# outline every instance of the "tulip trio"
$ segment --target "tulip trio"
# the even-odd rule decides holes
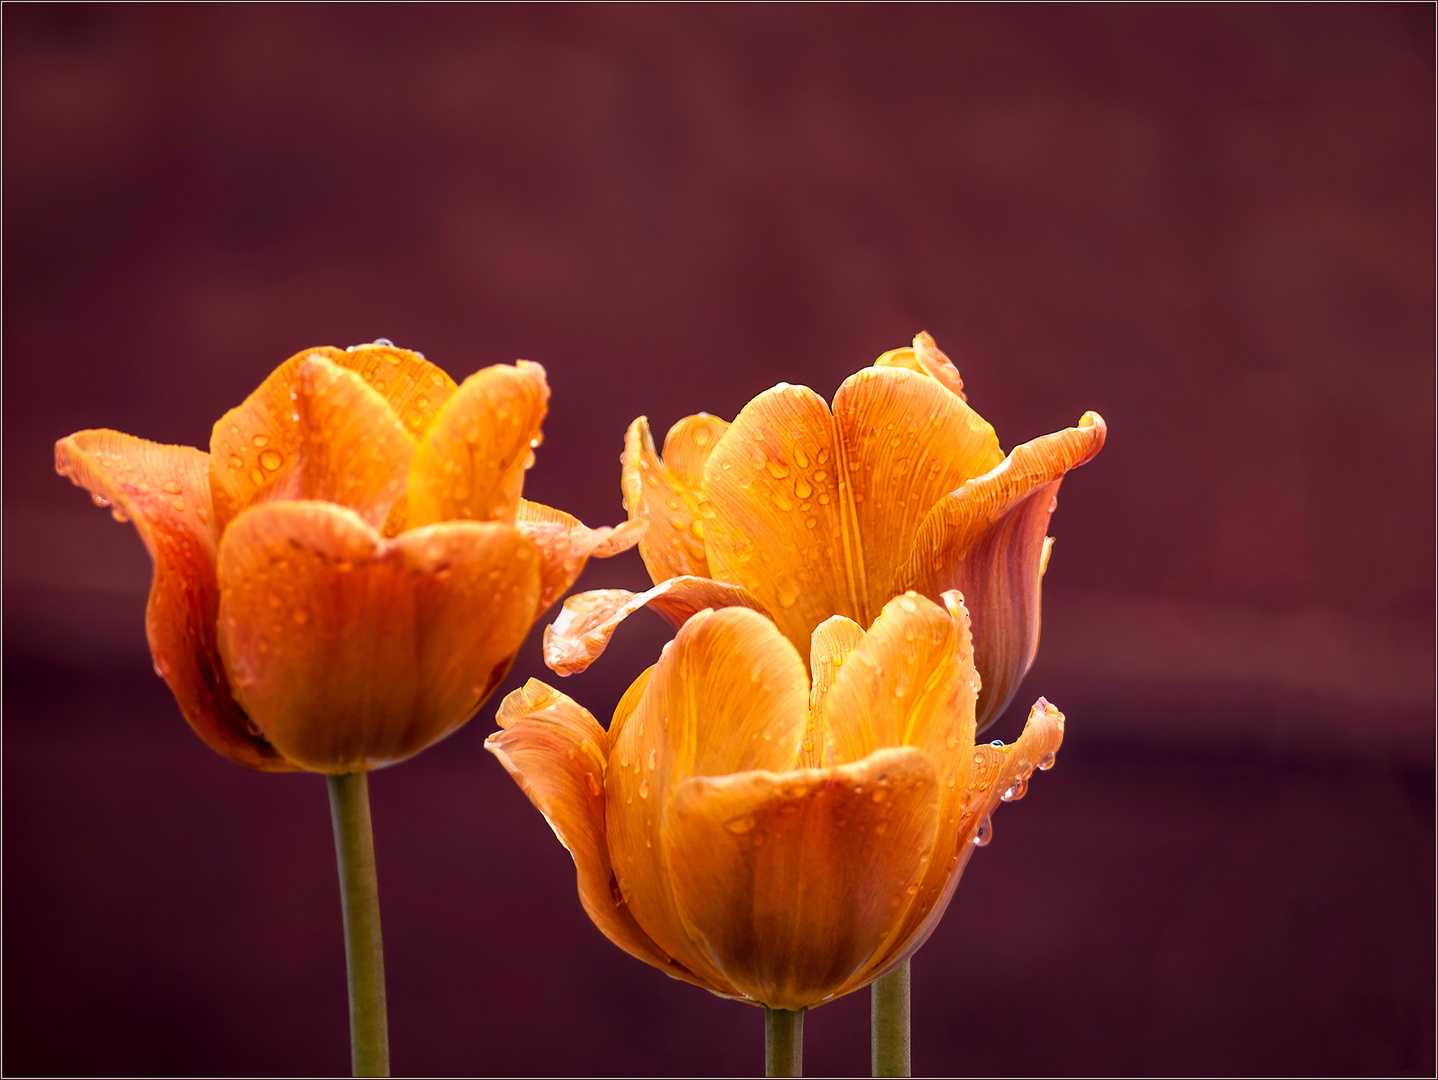
[[[598,530],[520,497],[549,397],[543,369],[527,362],[483,369],[458,386],[435,365],[388,344],[298,353],[215,426],[209,453],[85,430],[57,443],[57,469],[136,526],[155,564],[146,628],[155,663],[197,735],[227,758],[255,769],[327,773],[341,870],[356,1075],[387,1071],[382,970],[365,773],[415,754],[467,721],[504,676],[532,622],[575,581],[586,560],[638,545],[655,587],[639,595],[612,589],[572,596],[545,635],[545,662],[561,675],[585,669],[631,612],[648,605],[679,629],[653,666],[636,678],[606,729],[577,702],[535,679],[505,698],[487,745],[550,823],[575,862],[581,903],[598,928],[623,950],[681,980],[765,1007],[769,1071],[797,1069],[802,1010],[874,983],[876,1075],[907,1072],[907,961],[936,925],[997,804],[1023,796],[1031,772],[1053,764],[1065,718],[1041,698],[1014,744],[974,742],[1012,699],[1038,648],[1040,584],[1052,542],[1045,534],[1063,475],[1101,450],[1106,429],[1098,415],[1002,455],[992,428],[968,407],[957,371],[926,334],[844,382],[830,407],[809,389],[781,384],[753,399],[731,424],[701,413],[672,427],[660,458],[643,416],[630,425],[621,472],[628,522]]]

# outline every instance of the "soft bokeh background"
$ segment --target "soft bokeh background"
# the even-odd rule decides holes
[[[348,1068],[340,920],[326,798],[319,778],[251,775],[196,741],[149,664],[141,622],[150,569],[137,538],[51,471],[54,439],[99,425],[193,446],[281,360],[306,346],[394,338],[461,376],[521,356],[547,365],[555,397],[527,494],[603,524],[621,518],[617,460],[627,422],[644,412],[659,429],[700,408],[728,417],[774,381],[804,382],[828,397],[844,377],[926,328],[950,354],[1006,448],[1101,410],[1112,432],[1103,455],[1064,483],[1046,592],[1045,642],[1019,704],[1045,693],[1072,721],[1058,767],[996,818],[996,841],[974,859],[944,923],[915,961],[915,1071],[942,1074],[1432,1074],[1434,1067],[1433,9],[1429,5],[1202,7],[7,7],[4,12],[4,1070],[10,1074],[329,1074]],[[448,742],[372,779],[396,1070],[402,1073],[746,1074],[761,1066],[760,1013],[668,980],[611,947],[581,914],[568,856],[482,746],[498,699]],[[646,615],[624,627],[609,655],[562,686],[603,717],[668,634]],[[867,1071],[867,993],[810,1014],[807,1067],[813,1074]],[[633,553],[589,568],[583,586],[644,584]],[[534,633],[503,690],[543,672]]]

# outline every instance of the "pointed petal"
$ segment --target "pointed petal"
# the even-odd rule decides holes
[[[583,671],[604,651],[617,627],[631,614],[648,606],[677,628],[697,612],[706,608],[745,607],[765,614],[757,600],[742,588],[706,578],[686,576],[671,578],[643,593],[633,593],[626,590],[598,590],[577,594],[566,599],[560,614],[544,632],[543,652],[545,664],[558,674],[564,676]]]
[[[973,620],[977,665],[983,684],[979,705],[979,731],[1001,715],[1033,661],[1037,650],[1040,625],[1040,581],[1047,554],[1045,534],[1063,474],[1091,459],[1102,448],[1107,429],[1101,417],[1090,411],[1076,426],[1017,447],[1002,464],[941,499],[922,522],[910,556],[896,578],[901,586],[935,597],[952,588],[962,592]]]
[[[807,716],[808,679],[798,653],[766,618],[745,608],[705,611],[690,619],[664,651],[637,705],[614,736],[608,790],[608,840],[620,887],[641,925],[667,953],[712,982],[724,983],[703,952],[694,950],[675,912],[660,830],[661,816],[675,786],[692,775],[718,775],[761,768],[790,769],[797,765]]]
[[[408,350],[366,345],[349,350],[326,347],[304,350],[285,361],[238,407],[225,414],[213,428],[210,446],[211,487],[218,535],[239,512],[254,503],[299,497],[301,492],[298,476],[301,411],[295,405],[300,389],[300,367],[313,356],[354,371],[385,400],[390,409],[412,435],[420,435],[430,424],[434,415],[454,391],[453,381],[439,368]]]
[[[869,625],[894,592],[895,573],[910,553],[917,530],[933,504],[969,479],[988,472],[1004,460],[992,427],[937,379],[899,368],[871,367],[847,379],[834,398],[834,422],[850,479],[855,518],[862,545],[864,591],[859,594],[861,625]]]
[[[671,428],[666,438],[663,461],[658,455],[645,417],[636,418],[628,430],[622,462],[622,485],[626,507],[632,519],[643,520],[648,526],[639,548],[652,580],[657,583],[678,575],[708,576],[701,514],[703,470],[705,463],[729,425],[726,421],[703,413],[685,418]]]
[[[264,771],[289,771],[294,769],[263,739],[250,732],[247,718],[231,695],[219,658],[216,633],[219,592],[216,578],[214,524],[210,505],[208,455],[192,448],[160,445],[109,430],[89,430],[74,434],[56,444],[56,470],[90,492],[98,504],[111,506],[116,518],[132,520],[155,564],[146,615],[146,632],[156,671],[164,677],[188,723],[207,745],[236,763]]]
[[[389,542],[351,511],[323,502],[277,502],[254,507],[233,521],[219,549],[219,645],[235,696],[271,743],[288,758],[316,772],[341,773],[371,769],[408,757],[466,722],[506,672],[534,616],[539,584],[539,555],[512,525],[452,522],[411,531]]]
[[[568,589],[578,577],[589,557],[606,558],[628,549],[638,542],[645,528],[643,521],[629,521],[615,527],[589,528],[567,513],[541,504],[520,499],[515,525],[539,550],[541,558],[541,587],[538,611],[543,612]]]
[[[408,528],[452,520],[514,522],[525,471],[532,460],[550,395],[542,366],[521,360],[515,365],[494,365],[471,375],[447,402],[421,440],[411,468],[408,491]]]
[[[823,716],[824,701],[842,666],[864,637],[864,632],[855,622],[842,616],[833,616],[815,628],[811,639],[810,666],[812,681],[809,704],[809,725],[805,733],[802,765],[807,768],[818,768],[824,764],[825,748],[828,738]]]
[[[834,443],[828,405],[809,388],[782,384],[753,398],[743,409],[705,464],[704,491],[712,517],[705,522],[705,544],[711,577],[741,585],[765,607],[786,637],[798,647],[808,648],[811,629],[835,613],[861,621],[855,598],[861,595],[861,558],[849,510],[846,480]]]
[[[559,692],[533,679],[503,699],[497,718],[503,730],[491,734],[484,742],[545,818],[575,863],[580,900],[587,914],[604,935],[629,954],[677,978],[700,985],[706,985],[662,952],[639,926],[615,887],[605,838],[604,791],[609,737],[589,712]]]
[[[914,339],[912,347],[892,350],[881,355],[874,363],[874,367],[902,367],[934,378],[966,403],[962,380],[957,369],[950,360],[937,346],[933,338],[926,332],[921,332]]]
[[[686,927],[737,989],[768,1006],[793,1010],[820,1004],[866,964],[908,910],[934,843],[937,794],[932,764],[913,748],[886,748],[861,761],[831,769],[693,777],[678,787],[665,817],[663,840],[678,909]]]

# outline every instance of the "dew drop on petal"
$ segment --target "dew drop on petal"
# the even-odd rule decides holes
[[[176,481],[168,481],[162,485],[162,491],[168,494],[177,495],[181,494],[182,490],[182,486]]]
[[[991,816],[986,816],[981,822],[972,842],[974,846],[979,847],[987,846],[991,842],[993,834],[993,828]]]
[[[602,795],[602,788],[596,776],[591,772],[585,771],[585,777],[586,785],[592,797],[598,797]]]
[[[1053,768],[1056,762],[1056,753],[1053,751],[1048,751],[1038,763],[1038,769],[1042,771],[1047,771]]]
[[[649,787],[647,778],[641,780],[638,789],[638,794],[641,799],[647,799],[649,794]]]
[[[255,434],[252,438],[252,444],[257,448],[262,448],[268,445],[269,440],[268,436],[261,434]],[[292,398],[295,392],[292,391]]]
[[[92,504],[100,508],[106,508],[111,505],[109,500],[103,496],[97,493],[91,493]]]
[[[748,832],[754,828],[756,824],[756,819],[750,816],[740,818],[736,818],[725,823],[725,828],[730,832],[737,835],[741,835]]]

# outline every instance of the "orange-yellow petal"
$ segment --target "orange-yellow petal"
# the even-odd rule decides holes
[[[693,777],[679,786],[665,815],[663,841],[677,907],[686,930],[741,993],[772,1007],[792,1010],[817,1005],[842,988],[856,970],[865,967],[910,906],[934,845],[937,789],[931,762],[917,749],[883,748],[861,761],[833,768]]]
[[[515,526],[536,545],[541,557],[541,589],[538,604],[539,613],[546,609],[574,583],[589,557],[606,558],[629,549],[639,540],[646,527],[642,521],[627,521],[618,526],[591,529],[568,513],[528,500],[520,499]]]
[[[961,591],[973,620],[977,667],[983,682],[978,715],[979,731],[999,716],[1034,660],[1040,631],[1040,583],[1047,553],[1045,533],[1063,474],[1093,458],[1103,446],[1106,428],[1102,418],[1090,411],[1076,427],[1039,438],[1015,449],[999,466],[944,497],[931,510],[920,527],[910,556],[898,575],[898,586],[917,590],[935,599],[950,588]]]
[[[525,470],[532,461],[550,394],[542,366],[521,360],[515,365],[494,365],[471,375],[447,402],[420,441],[410,472],[408,495],[408,528],[452,520],[514,522],[518,508]]]
[[[109,430],[88,430],[67,437],[56,444],[56,470],[89,491],[97,505],[108,506],[119,520],[132,520],[155,566],[146,614],[146,632],[156,671],[164,677],[188,723],[206,744],[234,762],[264,771],[287,771],[293,769],[264,739],[250,732],[246,716],[232,697],[219,657],[215,631],[219,597],[215,566],[215,545],[207,455],[193,448],[161,445]]]
[[[646,417],[637,417],[628,430],[622,462],[622,486],[626,508],[632,519],[643,520],[648,526],[639,548],[652,580],[657,583],[678,575],[708,576],[702,513],[704,464],[729,426],[726,421],[703,413],[682,419],[670,429],[665,441],[663,461],[656,451]]]
[[[585,910],[600,931],[623,950],[679,979],[706,985],[662,952],[638,925],[615,885],[605,839],[604,786],[608,762],[608,735],[588,711],[563,694],[534,679],[505,698],[496,717],[503,730],[491,734],[484,745],[497,758],[545,818],[575,863],[580,899]]]
[[[711,577],[741,585],[765,607],[788,640],[807,650],[812,629],[831,615],[840,614],[862,622],[855,600],[864,594],[859,542],[854,532],[846,473],[834,443],[829,407],[809,388],[782,384],[759,395],[746,405],[705,463],[704,488],[710,517],[705,520],[705,545]]]
[[[818,626],[811,635],[810,668],[812,683],[809,702],[809,724],[804,737],[802,765],[806,768],[818,768],[824,764],[827,737],[824,725],[823,710],[824,701],[843,665],[864,637],[864,631],[855,622],[842,616],[833,616]]]
[[[671,578],[642,593],[616,589],[591,591],[568,597],[555,621],[545,629],[543,651],[545,664],[558,674],[565,676],[585,670],[605,649],[617,627],[631,614],[648,606],[677,628],[697,612],[706,608],[744,607],[763,613],[757,600],[742,588],[706,578],[686,576]]]
[[[384,346],[361,346],[349,350],[327,347],[305,350],[284,361],[241,405],[224,415],[214,427],[210,445],[211,484],[217,535],[243,509],[258,502],[299,497],[298,473],[301,426],[297,401],[300,391],[300,367],[313,356],[353,371],[386,402],[390,411],[413,437],[423,433],[455,388],[448,375],[416,353]]]
[[[834,398],[834,423],[848,474],[862,562],[859,623],[868,626],[895,592],[895,573],[909,556],[919,525],[938,500],[971,478],[987,473],[1004,459],[992,427],[939,380],[901,368],[869,367],[846,380]]]
[[[326,502],[276,502],[253,507],[232,522],[219,548],[219,645],[235,696],[266,737],[286,757],[316,772],[341,773],[371,769],[406,758],[446,735],[469,718],[504,675],[532,621],[539,588],[539,553],[512,525],[451,522],[410,531],[388,541],[353,512]]]
[[[702,612],[689,620],[664,650],[639,701],[613,738],[608,786],[607,821],[609,848],[622,892],[640,923],[660,947],[691,970],[717,984],[723,981],[703,953],[694,951],[675,913],[660,831],[663,811],[676,785],[694,775],[718,775],[757,769],[793,769],[798,763],[807,716],[808,680],[801,657],[766,618],[742,607]]]
[[[874,363],[874,367],[902,367],[935,378],[953,393],[966,402],[962,380],[957,369],[950,360],[937,346],[933,338],[926,332],[921,332],[914,338],[912,347],[892,350],[881,355]]]

